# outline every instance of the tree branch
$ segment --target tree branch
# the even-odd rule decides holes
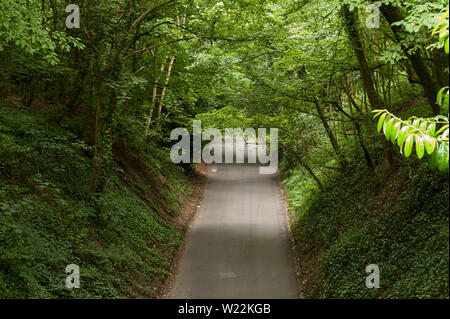
[[[155,49],[156,48],[164,46],[178,42],[183,41],[194,39],[194,37],[182,37],[182,38],[169,41],[167,41],[163,43],[149,47],[133,52],[124,57],[124,59],[127,59],[132,56],[136,54],[144,52]]]
[[[154,7],[149,9],[143,13],[140,17],[136,19],[132,25],[132,27],[135,27],[143,21],[149,14],[158,10],[162,7],[174,2],[177,2],[177,0],[168,0],[159,4],[154,6]]]

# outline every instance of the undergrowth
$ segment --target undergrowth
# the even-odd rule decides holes
[[[67,129],[53,123],[45,114],[13,108],[1,107],[0,115],[0,298],[114,298],[121,297],[156,296],[158,287],[170,271],[173,252],[182,241],[183,234],[164,217],[165,211],[160,202],[156,202],[144,192],[139,197],[134,191],[139,184],[131,178],[125,183],[127,172],[121,167],[113,166],[105,184],[104,191],[91,197],[87,195],[91,178],[91,148]],[[190,191],[183,173],[164,158],[163,151],[148,145],[137,150],[153,154],[142,160],[148,170],[148,176],[154,176],[155,181],[163,180],[165,185],[140,185],[146,189],[158,189],[171,214],[176,213],[182,200]],[[65,287],[66,267],[69,263],[80,266],[80,288],[70,290]]]
[[[449,186],[448,173],[433,172],[425,161],[420,162],[415,158],[405,159],[398,155],[391,168],[381,163],[374,172],[368,168],[361,154],[356,154],[349,162],[345,170],[321,176],[325,186],[322,191],[304,169],[291,168],[283,162],[282,171],[283,184],[289,203],[293,234],[301,264],[301,279],[306,298],[449,298]],[[370,289],[366,288],[366,267],[370,264],[378,264],[380,271],[380,289]],[[430,105],[419,103],[399,112],[404,119],[414,114],[428,114]],[[410,105],[410,99],[397,100],[396,105]],[[380,145],[375,145],[379,150],[370,153],[372,157],[382,153]],[[353,148],[353,143],[349,143],[343,147]]]
[[[331,179],[323,191],[307,192],[298,192],[292,179],[298,179],[298,175],[294,174],[284,182],[291,204],[291,213],[294,219],[293,232],[302,266],[302,279],[306,297],[325,298],[449,298],[449,188],[448,175],[431,171],[426,164],[411,160],[394,169],[379,168],[376,172],[369,171],[362,161],[355,160],[348,168]],[[380,269],[380,289],[368,289],[365,284],[367,274],[365,270],[368,264],[377,264]]]

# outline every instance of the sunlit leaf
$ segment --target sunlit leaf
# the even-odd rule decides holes
[[[384,113],[384,115],[383,113],[379,119],[377,129],[378,133],[380,133],[384,123],[384,121],[387,115],[387,113]]]
[[[418,158],[421,159],[424,155],[425,150],[424,149],[424,139],[420,136],[416,135],[415,137],[416,143],[416,153]]]
[[[411,154],[414,142],[413,136],[408,136],[405,141],[404,150],[404,155],[407,157],[409,157]]]
[[[449,147],[448,143],[441,143],[438,150],[437,155],[437,162],[439,170],[443,172],[448,170],[449,168]]]
[[[424,136],[424,143],[427,154],[430,155],[434,152],[436,144],[436,140],[432,137],[428,136]]]
[[[394,144],[399,135],[401,128],[402,123],[400,122],[396,122],[393,126],[392,128],[391,141]]]
[[[385,138],[388,140],[390,140],[390,137],[393,132],[392,131],[392,130],[395,120],[396,119],[392,118],[391,117],[385,126]]]
[[[403,144],[408,136],[409,127],[408,126],[404,126],[401,130],[397,141],[398,146],[402,149]]]
[[[372,112],[375,113],[376,113],[373,118],[374,119],[381,115],[382,114],[384,114],[382,113],[386,111],[383,110],[376,110]]]

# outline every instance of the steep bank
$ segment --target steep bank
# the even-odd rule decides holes
[[[112,148],[112,161],[105,179],[102,192],[92,196],[86,195],[91,179],[92,149],[73,133],[69,123],[56,124],[50,113],[1,106],[0,114],[0,298],[106,298],[129,297],[158,297],[171,270],[174,255],[181,243],[188,218],[180,213],[184,208],[189,210],[188,197],[195,201],[200,195],[198,189],[202,183],[202,177],[171,164],[165,149],[158,146],[137,141],[115,143]],[[66,267],[69,263],[80,266],[80,288],[70,290],[65,287]],[[192,178],[197,181],[195,188],[191,182]]]
[[[300,172],[285,174],[284,184],[291,206],[292,228],[301,265],[300,277],[306,298],[449,298],[449,187],[448,174],[442,174],[431,171],[425,163],[409,160],[391,168],[380,167],[374,172],[367,169],[362,161],[355,160],[347,169],[333,177],[322,191],[313,190],[304,183],[297,183],[302,176]],[[365,283],[368,274],[364,271],[369,264],[377,264],[380,268],[380,289],[367,289]]]

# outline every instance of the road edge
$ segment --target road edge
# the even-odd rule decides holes
[[[281,196],[285,213],[288,231],[290,240],[290,244],[294,259],[295,263],[296,272],[296,276],[298,288],[299,296],[298,294],[299,299],[304,299],[304,291],[302,283],[301,273],[301,264],[300,257],[297,252],[297,244],[294,236],[293,235],[291,226],[293,222],[289,210],[289,202],[287,198],[285,189],[282,184],[282,180],[280,172],[277,173],[277,178],[280,190]]]
[[[210,172],[210,165],[202,163],[197,166],[199,171],[195,177],[190,180],[194,188],[192,192],[193,196],[186,200],[181,210],[180,208],[180,215],[184,215],[187,216],[183,230],[183,240],[174,253],[172,254],[171,267],[169,274],[163,284],[163,288],[158,293],[156,299],[165,299],[169,298],[176,278],[179,271],[181,259],[183,255],[188,236],[199,211],[197,206],[201,206],[207,190]]]

